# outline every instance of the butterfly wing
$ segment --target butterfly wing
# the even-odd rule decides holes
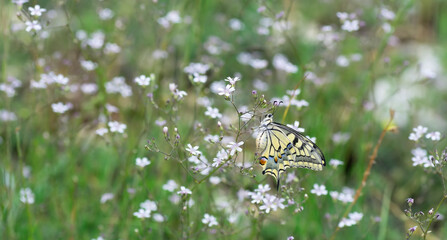
[[[257,139],[258,152],[260,150],[259,162],[263,168],[263,174],[268,174],[273,176],[277,181],[279,187],[279,180],[280,174],[290,167],[294,167],[307,168],[313,170],[320,171],[326,163],[323,153],[316,144],[315,144],[309,139],[293,129],[278,123],[270,122],[259,135]]]

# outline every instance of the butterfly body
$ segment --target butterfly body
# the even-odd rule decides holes
[[[273,115],[268,113],[264,119],[263,119],[259,128],[260,132],[256,140],[257,151],[260,153],[259,162],[263,168],[263,174],[268,174],[273,176],[277,181],[279,186],[280,174],[290,167],[307,168],[312,170],[321,171],[326,162],[323,153],[315,143],[295,130],[279,123],[273,122]]]

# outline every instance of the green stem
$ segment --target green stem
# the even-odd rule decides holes
[[[423,231],[424,235],[423,233],[424,240],[426,239],[428,232],[429,229],[432,223],[435,218],[436,214],[438,211],[440,207],[444,201],[447,197],[447,195],[443,195],[442,199],[441,200],[438,204],[433,214],[433,215],[430,220],[428,225],[427,226],[426,231]]]

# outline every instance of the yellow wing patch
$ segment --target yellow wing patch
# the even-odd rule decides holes
[[[323,154],[319,147],[309,139],[296,131],[284,125],[272,121],[272,116],[270,113],[262,122],[260,128],[260,132],[257,139],[257,147],[260,152],[259,162],[263,169],[263,174],[267,174],[271,175],[276,179],[279,187],[280,174],[290,167],[306,168],[317,171],[321,171],[326,162]]]

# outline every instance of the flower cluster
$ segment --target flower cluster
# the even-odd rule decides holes
[[[353,212],[348,214],[348,218],[342,218],[338,225],[338,227],[342,228],[348,226],[352,226],[356,224],[363,218],[363,214],[358,212]]]
[[[157,211],[157,205],[154,201],[148,200],[146,200],[140,204],[140,209],[132,214],[138,218],[143,219],[150,218],[153,212]],[[158,222],[162,222],[164,221],[164,217],[160,214],[159,213],[155,213],[154,215],[153,213],[153,219]]]
[[[344,12],[337,12],[337,14],[336,14],[342,24],[341,29],[348,32],[358,31],[360,27],[360,22],[357,18],[357,15],[354,13],[349,13],[351,14]]]
[[[282,203],[286,200],[283,198],[279,198],[276,196],[266,193],[271,190],[269,185],[268,184],[264,185],[259,184],[257,189],[254,190],[254,192],[247,192],[247,193],[251,198],[251,203],[258,204],[259,206],[260,204],[259,209],[265,213],[269,213],[271,211],[276,211],[279,209],[283,209],[287,206]]]

